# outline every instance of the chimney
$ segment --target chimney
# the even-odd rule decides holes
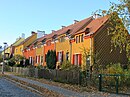
[[[62,29],[66,27],[67,26],[62,26]]]
[[[94,14],[93,17],[95,19],[99,18],[100,17],[102,16],[99,14]]]
[[[37,38],[41,38],[41,37],[45,36],[45,31],[43,31],[37,30]]]
[[[30,33],[33,35],[36,33],[33,31]]]
[[[25,39],[25,34],[23,32],[21,38]]]
[[[74,24],[78,23],[79,21],[78,20],[74,20]]]
[[[20,38],[16,38],[16,41],[20,40],[18,39]]]
[[[52,33],[56,32],[54,31],[56,30],[52,30]]]

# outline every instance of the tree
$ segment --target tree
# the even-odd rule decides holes
[[[83,48],[79,48],[82,50],[83,56],[82,55],[83,59],[82,70],[85,71],[90,69],[90,50],[85,48],[86,47],[81,47]]]
[[[21,61],[25,58],[23,56],[19,55],[14,55],[16,56],[11,57],[15,60],[16,64],[20,64],[20,60]]]
[[[25,65],[26,66],[31,65],[29,63],[29,59],[26,59],[25,62],[24,66]]]
[[[9,58],[8,64],[11,66],[15,66],[13,65],[17,64],[17,66],[20,66],[18,67],[23,66],[23,61],[24,57],[20,55],[16,55],[14,56],[10,59]]]
[[[55,69],[56,67],[56,51],[51,50],[50,52],[50,49],[47,53],[46,58],[47,67],[50,69]]]
[[[119,4],[116,4],[111,2],[111,6],[110,6],[109,10],[100,10],[98,11],[100,15],[104,16],[107,15],[109,16],[109,26],[107,30],[108,30],[108,35],[111,35],[111,45],[112,51],[115,47],[119,47],[120,49],[120,54],[123,51],[125,51],[127,54],[128,59],[130,59],[130,42],[129,33],[128,33],[130,30],[130,1],[128,0],[119,0]]]

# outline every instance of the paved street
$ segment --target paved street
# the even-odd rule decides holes
[[[19,87],[14,84],[3,78],[0,78],[0,97],[40,97],[40,96],[36,94],[24,89]]]

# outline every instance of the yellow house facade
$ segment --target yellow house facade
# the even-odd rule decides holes
[[[15,42],[5,49],[5,53],[7,57],[8,55],[8,57],[12,54],[13,55],[14,54],[14,50],[15,46],[16,46],[22,42],[23,40],[24,42],[24,38],[21,38],[20,36],[20,38],[15,41]],[[2,55],[4,55],[4,51],[2,51]]]
[[[23,57],[23,52],[22,51],[24,46],[23,45],[19,45],[15,47],[14,55],[22,55]]]
[[[74,37],[77,32],[82,29],[86,26],[92,21],[92,17],[88,17],[90,18],[87,18],[81,21],[75,21],[74,24],[70,25],[66,27],[67,26],[63,26],[62,29],[59,30],[55,32],[57,35],[57,39],[55,47],[56,45],[57,59],[57,60],[59,64],[62,64],[63,61],[69,61],[73,64],[74,64],[73,61],[73,54],[78,52],[79,54],[79,49],[77,49],[77,48],[78,44],[77,46],[74,44],[73,43],[75,37]],[[76,48],[76,51],[73,50],[75,50]]]
[[[36,61],[35,66],[43,65],[44,63],[44,48],[42,42],[39,40],[41,40],[40,38],[37,42],[36,46],[37,45],[35,48],[36,50]]]
[[[59,63],[64,61],[67,60],[65,61],[69,60],[69,62],[71,57],[70,54],[70,41],[68,37],[67,38],[66,34],[61,34],[63,35],[59,35],[57,38],[56,45],[57,59],[57,60]]]
[[[32,31],[32,35],[27,38],[19,44],[20,45],[15,46],[14,55],[19,55],[23,56],[23,49],[24,49],[30,44],[35,41],[37,37],[37,33],[33,32]]]
[[[91,67],[92,63],[92,58],[89,56],[92,56],[93,46],[93,38],[90,36],[85,36],[85,33],[79,33],[81,34],[76,34],[74,38],[74,41],[72,43],[72,57],[71,61],[72,59],[72,64],[79,66],[81,66],[82,69],[87,67],[83,67],[86,66],[86,60],[88,62],[87,65],[88,63]],[[87,60],[86,58],[87,56]]]
[[[2,51],[2,55],[3,57],[5,53],[5,58],[9,58],[11,52],[10,49],[11,49],[10,46],[8,47],[4,50]]]

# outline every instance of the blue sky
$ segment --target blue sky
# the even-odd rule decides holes
[[[61,26],[65,26],[69,25],[73,23],[73,20],[81,20],[86,18],[92,15],[92,13],[99,9],[108,9],[110,5],[110,3],[108,2],[112,1],[117,2],[117,0],[0,0],[0,45],[4,46],[3,45],[3,42],[7,42],[9,45],[13,43],[22,33],[25,33],[25,35],[27,38],[30,34],[31,36],[31,31],[35,31],[39,30],[44,31],[47,33],[51,33],[51,30],[57,30],[61,28]]]

